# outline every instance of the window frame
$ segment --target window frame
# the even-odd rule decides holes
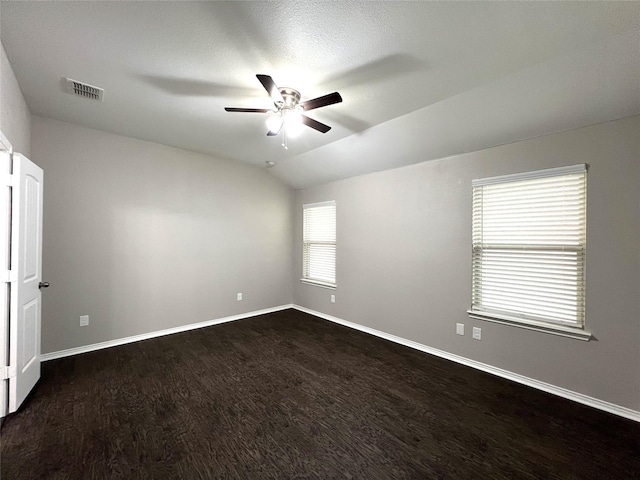
[[[588,166],[583,164],[569,166],[473,180],[472,185],[474,192],[472,201],[474,234],[472,241],[472,303],[470,308],[467,312],[470,318],[513,326],[588,341],[592,336],[586,329],[585,323],[586,263],[586,213],[587,191],[587,174]],[[484,228],[478,226],[484,219],[481,205],[476,204],[477,200],[476,189],[499,184],[503,185],[523,181],[555,177],[559,177],[579,174],[584,175],[584,190],[578,199],[582,202],[583,208],[580,213],[580,217],[583,221],[583,227],[580,233],[581,237],[581,242],[578,246],[565,244],[544,245],[549,251],[556,252],[568,251],[570,248],[578,252],[576,256],[576,268],[580,268],[581,280],[574,285],[578,292],[575,296],[579,299],[578,308],[581,312],[577,318],[577,326],[558,320],[545,320],[526,313],[515,313],[488,308],[482,308],[481,302],[476,303],[481,296],[481,289],[478,284],[482,266],[482,251],[510,250],[499,243],[488,247],[482,243],[478,246],[476,228]],[[513,253],[526,250],[539,250],[543,249],[543,244],[528,244],[521,250],[513,247]],[[480,277],[480,286],[482,281]]]
[[[312,285],[335,290],[337,285],[336,281],[337,259],[337,206],[335,200],[305,204],[303,204],[302,247],[303,252],[302,259],[302,274],[301,283]],[[306,241],[306,220],[305,211],[309,209],[325,207],[329,207],[334,206],[334,215],[335,221],[334,230],[336,233],[334,240],[330,241],[325,240],[321,241]],[[334,277],[333,282],[327,281],[323,279],[315,278],[308,276],[308,270],[311,267],[307,265],[307,256],[305,252],[312,245],[334,245],[334,255],[333,259],[334,269]]]

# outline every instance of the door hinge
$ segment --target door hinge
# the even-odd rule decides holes
[[[5,173],[1,173],[3,174],[0,174],[0,185],[14,187],[14,183],[15,179],[14,175]]]
[[[2,366],[4,367],[0,367],[0,380],[7,380],[9,379],[17,376],[17,370],[15,367],[11,366]]]
[[[3,270],[0,274],[0,282],[10,283],[18,281],[17,280],[17,275],[15,271],[13,270]]]

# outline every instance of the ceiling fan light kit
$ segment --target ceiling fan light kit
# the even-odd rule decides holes
[[[225,107],[225,111],[230,112],[259,113],[271,113],[266,123],[268,129],[267,136],[276,136],[282,131],[282,145],[286,150],[288,146],[288,136],[296,133],[302,123],[322,133],[328,132],[331,127],[308,117],[302,112],[341,102],[343,98],[336,92],[300,103],[301,95],[297,90],[287,87],[278,87],[270,76],[258,74],[257,77],[274,102],[275,110],[267,109]]]

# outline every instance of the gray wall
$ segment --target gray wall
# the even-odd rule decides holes
[[[361,176],[294,192],[294,300],[296,304],[487,364],[640,411],[640,253],[640,116],[625,119],[388,171]],[[596,340],[586,342],[468,318],[466,311],[470,306],[471,248],[471,179],[574,164],[588,162],[587,287],[586,323]],[[337,200],[337,291],[333,291],[300,283],[301,269],[302,204],[328,200]],[[482,327],[482,342],[471,339],[471,326]],[[455,335],[455,322],[466,324],[466,336]],[[336,293],[336,304],[330,304],[330,293]]]
[[[0,42],[0,130],[11,143],[14,151],[22,153],[28,157],[31,157],[31,116],[30,111],[25,101],[12,68],[9,62],[3,45]]]
[[[291,214],[292,192],[262,169],[187,151],[33,116],[33,159],[45,171],[43,278],[52,285],[43,295],[42,349],[45,353],[291,303]],[[90,315],[89,327],[79,327],[79,315]],[[244,301],[236,301],[236,292],[244,292]]]

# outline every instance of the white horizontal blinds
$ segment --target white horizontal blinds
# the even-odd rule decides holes
[[[586,165],[535,172],[527,179],[525,175],[505,177],[503,183],[497,178],[474,181],[473,196],[473,290],[472,311],[505,315],[518,318],[583,328],[584,316],[586,213]]]
[[[303,278],[330,284],[335,284],[336,259],[336,202],[324,202],[319,204],[303,205]]]

